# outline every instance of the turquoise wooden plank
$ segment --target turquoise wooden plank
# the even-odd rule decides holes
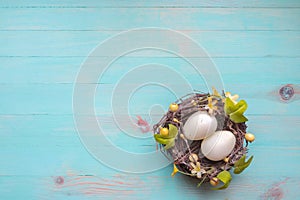
[[[76,133],[73,127],[72,120],[72,116],[48,116],[44,117],[30,116],[21,116],[10,117],[10,120],[6,119],[5,116],[1,116],[2,121],[1,126],[1,130],[6,132],[1,133],[1,148],[2,146],[1,156],[3,160],[11,158],[10,162],[2,164],[0,168],[1,173],[7,175],[21,175],[24,173],[34,173],[31,175],[47,175],[48,169],[30,165],[26,168],[22,165],[17,167],[17,162],[24,160],[34,162],[38,160],[45,160],[42,164],[53,165],[57,162],[68,161],[67,157],[64,159],[60,156],[67,156],[72,152],[80,154],[88,154],[83,147]],[[255,133],[257,138],[254,148],[274,148],[278,150],[296,151],[299,147],[299,135],[297,132],[300,122],[298,116],[249,116],[250,122],[248,131]],[[151,133],[144,134],[133,124],[126,125],[130,127],[130,132],[136,132],[136,135],[144,139],[136,139],[129,136],[124,132],[117,128],[112,116],[98,116],[98,120],[107,120],[101,123],[103,130],[106,134],[106,137],[115,145],[129,152],[142,153],[146,153],[155,151],[156,145]],[[23,120],[31,124],[21,124],[19,128],[14,129],[3,123],[6,122],[9,124],[14,123],[18,120]],[[281,127],[273,127],[274,122],[283,123],[287,125],[292,125],[291,128]],[[100,144],[102,150],[110,151],[112,147]],[[65,120],[59,123],[63,125],[63,127],[53,123],[56,119]],[[287,137],[280,137],[283,132],[287,132]],[[26,154],[32,153],[32,150],[36,151],[31,157]],[[90,134],[87,129],[84,134]],[[262,141],[268,141],[267,145]],[[42,156],[47,153],[47,157]],[[63,150],[67,151],[62,154]],[[57,156],[60,151],[61,155]],[[14,133],[18,130],[18,134]],[[124,124],[120,124],[124,127]],[[73,160],[72,156],[70,159]]]
[[[102,176],[108,177],[110,182],[121,181],[116,174],[127,177],[128,183],[125,187],[129,190],[133,190],[137,187],[135,184],[135,177],[140,180],[146,180],[139,190],[141,196],[149,187],[161,196],[165,191],[168,196],[174,194],[173,189],[168,185],[176,185],[181,194],[187,195],[193,198],[206,198],[219,193],[206,193],[205,190],[194,187],[197,184],[183,177],[176,177],[172,179],[169,176],[171,170],[171,166],[165,169],[152,173],[145,174],[137,176],[130,174],[125,174],[112,171],[100,165],[93,159],[89,159],[81,152],[82,148],[70,148],[61,146],[62,150],[55,147],[48,148],[39,148],[34,151],[35,153],[21,149],[14,148],[15,153],[10,156],[10,160],[12,155],[15,161],[21,161],[24,159],[23,163],[31,163],[35,160],[36,165],[24,165],[19,167],[21,175],[11,175],[8,170],[14,169],[18,164],[8,166],[11,162],[3,163],[0,168],[4,168],[4,172],[8,172],[9,176],[0,176],[1,180],[11,177],[18,181],[5,181],[10,183],[1,188],[2,194],[10,196],[11,192],[4,191],[8,185],[15,189],[24,184],[20,178],[27,179],[36,186],[42,186],[42,194],[48,191],[47,187],[51,186],[56,187],[55,178],[59,175],[66,179],[62,186],[57,188],[56,192],[50,191],[51,195],[56,195],[61,192],[67,191],[76,197],[85,195],[75,192],[84,189],[90,189],[94,187],[94,183],[103,184]],[[244,192],[249,192],[250,186],[255,192],[250,194],[260,195],[263,193],[262,186],[270,185],[270,183],[278,181],[278,178],[274,178],[273,172],[279,174],[283,177],[292,177],[291,183],[288,184],[290,189],[295,189],[299,181],[293,172],[300,166],[297,160],[298,155],[297,153],[298,149],[276,147],[265,147],[261,148],[255,144],[250,152],[256,155],[256,161],[251,168],[264,169],[255,171],[249,169],[241,176],[234,177],[230,190],[224,192],[234,198],[236,193],[240,194]],[[72,178],[79,175],[92,175],[94,180],[85,180],[80,176],[83,180],[79,181],[87,182],[84,188],[79,185],[75,188],[71,185],[77,182]],[[284,171],[280,170],[285,166],[284,158],[291,160],[290,170]],[[122,184],[113,184],[106,186],[111,189],[118,189]],[[267,157],[263,155],[271,153],[277,154],[276,158],[272,156]],[[26,192],[25,195],[35,195],[38,193],[32,192]],[[276,161],[277,165],[274,171],[273,165]],[[170,190],[161,190],[162,186],[164,188],[170,188]],[[269,135],[269,139],[274,138],[273,135]],[[7,153],[2,157],[6,160]],[[25,188],[22,186],[17,192]],[[242,181],[243,187],[239,186]],[[82,155],[79,159],[78,154]],[[21,158],[14,157],[18,155]],[[81,162],[85,159],[85,163]],[[63,154],[58,152],[64,152]],[[48,177],[50,173],[51,177]],[[38,183],[34,182],[38,180]]]
[[[205,190],[194,187],[194,183],[183,177],[176,177],[172,179],[169,175],[172,169],[171,166],[156,172],[140,175],[126,174],[114,171],[100,164],[89,155],[84,149],[76,135],[73,125],[72,116],[6,116],[1,118],[1,136],[2,140],[0,142],[2,150],[1,152],[0,179],[10,183],[0,188],[1,194],[11,196],[11,192],[7,192],[8,187],[17,191],[21,191],[27,187],[17,188],[23,185],[22,179],[28,179],[30,183],[41,187],[41,194],[45,194],[49,188],[53,187],[57,189],[55,193],[49,191],[52,195],[56,195],[61,192],[67,191],[77,197],[85,194],[75,192],[83,189],[79,184],[74,188],[73,184],[78,183],[73,178],[81,179],[78,182],[86,182],[84,189],[88,190],[96,186],[93,184],[101,184],[108,181],[112,182],[116,181],[121,182],[122,176],[127,179],[126,185],[120,184],[112,184],[107,186],[108,189],[113,189],[118,190],[121,186],[125,187],[129,190],[134,190],[138,186],[134,185],[136,179],[145,180],[145,184],[138,190],[140,195],[150,188],[162,195],[162,187],[169,188],[168,185],[176,185],[181,193],[189,195],[193,198],[211,196],[216,194],[210,193],[206,194]],[[252,194],[261,195],[264,191],[258,188],[269,184],[278,181],[278,178],[274,177],[274,173],[278,174],[282,177],[290,177],[289,189],[295,189],[299,183],[298,175],[293,173],[299,168],[298,156],[299,146],[298,144],[300,139],[297,130],[300,125],[299,117],[257,116],[250,116],[251,129],[256,131],[257,141],[251,145],[250,154],[255,154],[255,161],[252,166],[241,176],[234,177],[233,183],[229,191],[230,197],[235,198],[234,192],[240,194],[244,192],[249,192],[248,187],[251,187],[255,192]],[[131,143],[130,139],[125,140],[115,140],[114,142],[124,148],[133,144],[138,148],[142,146],[144,141],[137,143]],[[61,176],[65,179],[61,186],[56,183],[57,176]],[[285,159],[289,159],[290,163],[289,170],[281,171],[286,166]],[[24,123],[15,128],[10,125],[20,121]],[[283,123],[287,127],[278,127],[273,124]],[[31,193],[26,192],[25,195],[37,195],[36,191]],[[287,133],[285,138],[280,137],[283,131]],[[85,179],[85,175],[92,176],[90,181]],[[174,194],[171,188],[167,193],[169,195]],[[61,130],[67,134],[60,136]],[[13,136],[10,137],[11,133],[6,130],[12,130]],[[277,156],[265,156],[265,155],[275,154]],[[267,147],[264,141],[269,141]],[[156,148],[152,143],[152,149]],[[19,166],[20,162],[25,164]],[[243,186],[239,186],[242,181]],[[292,144],[290,138],[293,138]],[[276,162],[276,168],[273,167]],[[111,127],[108,123],[107,127]]]
[[[268,31],[260,31],[256,32],[250,31],[234,31],[230,32],[212,31],[194,31],[192,32],[184,32],[206,49],[211,57],[272,57],[276,56],[283,57],[299,57],[300,53],[299,31],[286,32]],[[5,48],[0,48],[0,56],[54,56],[58,57],[73,56],[85,56],[89,55],[90,51],[106,39],[120,32],[118,31],[85,32],[77,31],[56,31],[52,32],[46,31],[39,32],[33,31],[0,31],[0,42]],[[175,55],[161,51],[153,50],[136,51],[127,56],[147,56],[174,57]],[[192,57],[199,56],[196,50],[188,48],[183,44],[175,47],[185,52],[188,57]],[[114,48],[118,48],[117,46],[107,50],[106,54],[101,56],[107,56],[114,55]],[[162,43],[171,47],[172,44],[168,44],[164,38],[158,38]]]
[[[170,182],[171,177],[165,177],[161,180],[157,180],[158,176],[152,176],[146,175],[142,176],[132,175],[120,175],[116,174],[116,179],[119,183],[110,182],[110,180],[103,179],[101,175],[97,176],[72,176],[65,177],[63,185],[56,185],[54,181],[56,177],[34,177],[30,176],[16,177],[12,179],[8,177],[3,177],[0,179],[8,184],[1,190],[9,192],[2,193],[3,198],[8,199],[20,199],[22,198],[31,199],[98,199],[101,197],[108,199],[144,199],[146,194],[148,199],[157,199],[163,196],[167,199],[173,199],[177,197],[183,196],[190,199],[204,199],[211,198],[216,199],[221,198],[240,199],[240,195],[250,199],[263,199],[266,194],[266,199],[272,199],[271,194],[267,191],[272,190],[283,195],[285,199],[297,199],[297,193],[291,191],[296,190],[299,183],[296,178],[285,178],[277,179],[268,176],[252,178],[252,177],[247,178],[242,176],[236,177],[232,181],[230,190],[219,192],[210,191],[207,187],[201,189],[189,186],[196,183],[185,179],[181,181],[182,176],[173,178],[177,181]],[[126,185],[130,185],[127,191],[132,191],[129,193],[123,192]],[[240,181],[235,179],[239,179],[248,184],[241,186]],[[105,186],[104,184],[116,185],[115,187]],[[31,185],[34,185],[35,190],[33,190]]]
[[[6,0],[1,0],[1,8],[18,8],[22,7],[29,8],[33,7],[40,8],[53,8],[57,7],[70,8],[78,7],[82,8],[91,7],[93,8],[98,7],[104,8],[103,7],[129,8],[133,7],[172,7],[170,8],[179,7],[219,7],[224,8],[239,7],[243,8],[247,7],[256,8],[264,7],[271,8],[280,8],[284,7],[287,8],[291,8],[300,7],[299,1],[295,0],[275,0],[271,1],[267,0],[254,1],[240,0],[225,1],[219,0],[209,1],[211,0],[204,0],[200,1],[196,0],[180,1],[181,0],[161,1],[141,1],[133,0],[117,1],[103,0],[99,1],[95,0],[80,1],[72,0],[65,0],[61,1],[57,0],[50,0],[45,2],[41,2],[32,0],[16,0],[12,1]]]
[[[72,100],[73,84],[13,84],[5,85],[0,85],[0,114],[16,114],[20,115],[29,114],[72,114]],[[246,114],[287,115],[299,115],[298,109],[300,102],[297,95],[288,103],[281,101],[278,92],[281,86],[269,84],[261,85],[254,85],[253,83],[245,84],[237,84],[237,82],[225,83],[226,88],[232,92],[238,94],[250,104]],[[151,106],[157,104],[161,105],[166,109],[170,103],[176,100],[175,96],[170,93],[166,93],[166,89],[154,87],[146,87],[144,91],[136,93],[129,103],[130,112],[134,115],[137,114],[147,114],[151,110]],[[115,85],[111,84],[100,84],[95,94],[95,109],[98,114],[104,114],[111,113],[111,98],[112,91]],[[128,104],[128,93],[122,92],[118,94],[116,109],[121,108]],[[191,85],[195,88],[201,91],[207,91],[206,85],[192,81]],[[177,96],[183,96],[187,92],[184,90],[178,90]],[[154,109],[153,114],[157,113],[161,114],[161,110]],[[124,84],[122,87],[126,88],[132,86]],[[171,85],[179,88],[183,85]],[[146,101],[144,95],[148,95]],[[295,86],[299,87],[299,83]],[[160,92],[157,92],[158,88]]]
[[[72,199],[81,197],[85,197],[87,191],[91,193],[86,198],[94,198],[98,195],[102,196],[117,195],[111,192],[106,193],[100,189],[116,190],[120,192],[120,188],[126,188],[130,191],[135,191],[134,194],[128,194],[127,198],[133,198],[137,195],[141,195],[150,190],[156,194],[161,196],[165,191],[167,195],[174,195],[173,188],[178,188],[180,195],[186,195],[191,198],[208,198],[218,194],[193,187],[196,183],[183,177],[176,177],[172,179],[167,175],[171,172],[171,167],[159,171],[154,173],[139,175],[125,174],[112,171],[100,165],[93,159],[88,159],[88,154],[80,151],[84,151],[81,145],[76,148],[70,148],[70,143],[74,144],[74,140],[69,141],[64,145],[58,145],[51,141],[50,145],[43,139],[39,139],[40,143],[27,151],[22,148],[22,138],[17,143],[15,139],[10,145],[6,145],[10,142],[5,142],[3,156],[1,156],[4,160],[9,159],[17,163],[10,166],[11,162],[5,162],[0,164],[0,171],[2,175],[0,179],[7,183],[0,190],[3,197],[16,198],[23,192],[23,197],[33,198],[37,198],[37,195],[44,195],[49,192],[50,198],[58,197],[62,198],[65,196]],[[292,177],[284,188],[295,189],[300,180],[292,173],[300,166],[296,161],[299,155],[294,147],[283,148],[279,144],[276,149],[269,147],[260,148],[259,143],[255,143],[252,150],[250,152],[256,155],[256,161],[253,165],[253,167],[270,171],[270,173],[260,170],[254,172],[249,169],[241,176],[235,177],[230,189],[222,193],[227,195],[235,200],[237,194],[249,193],[249,188],[253,190],[251,198],[257,198],[265,192],[272,183],[279,180],[272,175],[276,172],[284,177]],[[281,168],[285,166],[285,162],[279,162],[289,154],[295,163],[290,166],[290,170],[282,172]],[[28,192],[22,180],[26,180],[26,185],[32,184],[39,188],[40,193],[36,192]],[[277,127],[272,126],[272,120],[289,123],[292,118],[280,119],[271,117],[269,122],[271,126],[270,132]],[[16,164],[24,159],[24,163],[38,163],[34,165],[21,165]],[[13,148],[13,155],[5,153],[6,148]],[[264,154],[270,154],[271,152],[276,154],[276,157],[265,157]],[[64,179],[64,182],[59,184],[57,182],[58,175]],[[277,139],[271,134],[265,136],[273,142],[272,139]],[[274,162],[278,163],[276,170],[272,170]],[[263,120],[264,118],[258,119],[254,118],[250,120],[257,124],[254,120]],[[263,126],[259,129],[253,127],[257,130],[264,130],[267,126]],[[137,186],[136,185],[138,180],[144,181]],[[25,147],[28,146],[28,142],[23,140]],[[291,136],[297,136],[296,131],[290,130],[296,134]],[[30,151],[37,148],[34,154]],[[162,191],[161,188],[171,188]],[[287,192],[287,197],[293,197]],[[37,123],[37,127],[44,124]],[[103,186],[105,182],[111,183]],[[104,175],[109,178],[105,180]],[[241,181],[243,184],[242,188],[240,185]],[[101,191],[94,191],[95,188]],[[38,131],[33,126],[34,131]],[[299,137],[294,139],[299,141]],[[31,142],[35,145],[35,140]],[[78,154],[83,155],[78,158]],[[14,149],[13,145],[18,146]],[[30,128],[27,132],[30,134]],[[57,141],[62,140],[59,137]],[[41,120],[38,116],[37,120]],[[299,122],[299,118],[295,119]],[[85,163],[81,162],[85,159]]]
[[[279,84],[299,83],[299,66],[300,58],[280,57],[269,57],[233,58],[229,57],[219,58],[213,58],[213,59],[225,83],[235,82],[238,76],[238,83],[273,84]],[[67,83],[72,84],[81,65],[84,61],[84,57],[61,57],[59,58],[53,57],[0,57],[0,69],[1,73],[0,84],[8,84],[12,83],[16,84],[55,83]],[[170,57],[132,57],[126,56],[117,60],[112,64],[99,81],[99,83],[114,84],[127,72],[135,67],[149,63],[156,63],[169,66],[170,70],[174,70],[178,72],[188,80],[195,83],[200,77],[187,62],[180,58]],[[143,77],[135,77],[132,83],[140,81]],[[175,84],[177,81],[172,79],[170,82]],[[243,75],[244,70],[248,73]]]
[[[1,174],[0,178],[7,176],[15,177],[30,176],[34,177],[45,176],[66,176],[73,171],[75,175],[88,175],[101,176],[108,179],[114,180],[114,174],[127,174],[109,168],[105,166],[100,162],[96,160],[81,146],[77,146],[72,148],[68,147],[58,147],[49,145],[47,148],[35,147],[31,148],[31,152],[23,148],[14,149],[12,150],[6,147],[3,148],[6,154],[2,153],[4,159],[9,159],[9,162],[5,163],[6,162],[1,163]],[[255,161],[247,171],[239,176],[233,178],[240,182],[242,187],[250,183],[248,182],[244,182],[243,178],[250,179],[254,179],[251,185],[255,187],[255,181],[264,177],[268,180],[262,180],[258,182],[266,183],[270,179],[277,180],[283,177],[298,178],[297,183],[299,185],[299,175],[294,173],[299,167],[299,155],[297,152],[300,148],[276,147],[257,147],[253,146],[248,155],[254,155]],[[196,184],[188,185],[184,185],[184,177],[175,177],[176,179],[171,179],[172,165],[167,166],[167,167],[148,174],[139,174],[142,176],[148,177],[148,175],[157,177],[156,181],[160,182],[167,178],[171,178],[168,180],[164,180],[168,183],[175,184],[180,184],[184,187],[194,188],[200,190],[202,189],[195,188]],[[286,167],[286,159],[289,159],[289,170],[281,170]],[[113,150],[110,148],[101,147],[101,150],[106,151]],[[239,189],[232,185],[231,190],[237,190]],[[270,156],[266,158],[267,153],[270,155],[276,154],[277,156]],[[123,163],[122,158],[120,158],[120,166]],[[22,161],[23,165],[16,168]],[[274,169],[274,163],[278,164]],[[128,176],[135,175],[130,173],[129,172]],[[274,176],[275,171],[278,175]],[[244,190],[239,192],[245,192]]]
[[[16,8],[10,9],[1,9],[0,17],[2,18],[0,26],[0,30],[93,30],[97,31],[102,30],[127,30],[131,28],[142,27],[156,27],[169,28],[179,30],[271,30],[299,30],[300,20],[299,8],[288,9],[284,8],[273,9],[263,8],[259,9],[245,8],[188,8],[140,8],[83,8],[63,9],[59,8],[31,9],[32,8],[22,9]]]
[[[17,164],[10,166],[11,162],[6,162],[0,167],[4,169],[4,175],[0,177],[2,179],[8,176],[17,178],[20,177],[34,177],[39,180],[41,180],[40,176],[49,176],[49,174],[54,177],[58,175],[65,177],[67,182],[69,178],[72,178],[72,175],[90,175],[103,177],[104,174],[112,181],[116,180],[115,174],[124,174],[117,172],[113,171],[106,168],[93,159],[88,159],[88,155],[84,156],[84,152],[81,152],[80,148],[65,148],[60,150],[55,147],[49,148],[47,154],[47,147],[43,149],[39,148],[34,153],[26,151],[23,149],[18,150],[14,149],[13,159],[20,161],[24,159],[24,163],[30,163],[35,160],[36,165],[23,165],[16,169]],[[235,177],[234,182],[237,181],[236,183],[243,182],[244,186],[258,188],[258,184],[266,185],[271,182],[278,180],[272,174],[276,172],[282,176],[280,177],[292,177],[296,183],[289,188],[294,189],[299,182],[293,171],[299,167],[297,149],[289,148],[275,148],[269,147],[265,148],[255,147],[255,144],[253,148],[250,152],[256,155],[256,161],[252,168],[265,169],[263,170],[254,171],[249,169],[242,175],[244,176]],[[186,179],[183,177],[175,177],[175,180],[169,177],[171,166],[167,168],[154,173],[140,175],[141,179],[151,179],[164,184],[178,184],[179,188],[183,187],[187,190],[198,191],[204,191],[197,188]],[[290,170],[282,171],[281,168],[285,166],[284,159],[286,157],[291,160]],[[152,185],[153,189],[160,193],[164,191],[160,190],[162,185]],[[230,191],[237,191],[242,188],[237,185],[233,184]],[[270,152],[277,154],[276,158],[271,156],[267,157],[263,156],[263,155],[272,153]],[[274,162],[278,163],[276,170],[272,171]],[[55,184],[54,180],[49,180],[45,183],[51,184]],[[118,188],[118,185],[111,185],[112,190]],[[189,194],[195,198],[201,194],[196,193],[197,194]],[[238,193],[249,192],[246,188]],[[135,175],[125,174],[125,176],[133,177]],[[129,189],[136,187],[135,185],[127,187]],[[65,190],[72,189],[71,187],[66,186]],[[86,185],[87,188],[94,186],[92,185]],[[83,156],[78,158],[78,153]],[[86,162],[85,163],[81,162],[83,158]],[[19,183],[18,182],[14,182],[13,186]],[[3,158],[6,159],[7,155],[6,153]],[[15,157],[18,154],[21,158]],[[12,175],[20,173],[22,175]],[[101,179],[97,181],[101,184]],[[168,194],[173,192],[171,189]],[[69,191],[75,196],[74,192]],[[261,194],[261,190],[257,189]],[[3,191],[3,186],[0,190]],[[144,186],[141,190],[146,188]],[[268,137],[272,138],[273,136]]]
[[[45,149],[56,148],[60,149],[63,148],[70,149],[77,148],[82,151],[81,144],[75,129],[72,115],[46,115],[42,116],[34,115],[24,115],[20,116],[16,115],[1,115],[0,134],[3,139],[1,142],[1,146],[3,150],[2,154],[9,150],[19,150],[26,149],[27,144],[31,144],[31,148]],[[300,125],[300,120],[299,116],[281,116],[259,115],[249,115],[248,130],[250,132],[256,133],[257,139],[254,146],[262,148],[269,147],[273,148],[274,147],[290,149],[297,149],[300,137],[297,131]],[[138,152],[148,152],[156,149],[155,142],[152,137],[152,133],[142,133],[135,123],[129,124],[124,124],[127,120],[121,120],[121,125],[130,127],[131,131],[139,134],[139,136],[145,135],[146,137],[142,139],[133,138],[127,135],[121,130],[117,128],[113,118],[111,115],[102,115],[97,117],[106,133],[106,136],[116,145],[132,151],[135,147]],[[11,170],[19,169],[17,173],[21,173],[22,166],[16,166],[16,168],[11,168]],[[273,126],[274,123],[281,123],[285,125],[280,127]],[[283,137],[279,136],[284,132],[286,132],[288,137]],[[19,124],[16,128],[12,126],[17,123]],[[266,144],[261,141],[265,141],[267,140],[270,142]],[[85,130],[86,134],[89,134],[89,130]]]
[[[144,2],[114,1],[89,1],[51,0],[46,2],[27,0],[5,1],[0,2],[0,72],[0,199],[142,199],[146,197],[152,199],[229,199],[270,199],[274,198],[297,199],[299,195],[300,176],[296,173],[300,166],[299,155],[299,96],[299,16],[300,1],[282,1],[195,1]],[[91,157],[80,142],[75,129],[72,117],[72,90],[76,73],[84,59],[95,46],[108,37],[121,31],[139,26],[153,26],[173,28],[184,32],[203,45],[212,56],[223,76],[226,88],[234,93],[238,93],[249,102],[249,131],[256,133],[257,141],[251,145],[250,154],[255,154],[255,159],[251,167],[240,176],[235,176],[229,189],[221,192],[210,191],[207,186],[200,189],[195,187],[196,183],[183,176],[170,177],[172,166],[148,174],[125,174],[106,167]],[[98,86],[108,95],[121,74],[132,66],[149,61],[168,64],[188,77],[194,87],[206,91],[204,84],[181,60],[170,55],[150,51],[145,54],[141,52],[119,60]],[[109,113],[110,98],[98,90],[96,94],[96,107],[98,116],[108,133],[109,139],[119,146],[131,151],[147,151],[155,149],[154,141],[150,138],[137,141],[129,138],[117,129]],[[159,102],[165,109],[174,98],[172,95],[157,93],[154,87],[146,89],[151,95],[138,94],[129,102],[131,115],[141,114],[148,118],[149,105]],[[281,102],[278,91],[283,84],[293,84],[296,94],[289,102]],[[138,128],[121,120],[126,129],[142,134]],[[129,87],[143,78],[139,77],[131,80],[122,87]],[[127,94],[120,92],[120,109],[124,104],[122,98]],[[104,153],[112,150],[107,146],[102,146]],[[196,56],[195,52],[189,52],[190,57]],[[110,56],[110,50],[104,56]],[[160,118],[157,114],[152,117]]]

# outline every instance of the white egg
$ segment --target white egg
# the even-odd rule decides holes
[[[217,121],[215,117],[208,114],[207,112],[203,111],[198,111],[190,116],[185,123],[183,127],[184,134],[187,139],[192,140],[201,140],[209,136],[215,132],[217,128]]]
[[[217,131],[209,137],[204,139],[202,142],[201,146],[201,150],[204,156],[210,160],[215,161],[223,160],[225,158],[230,154],[234,147],[236,142],[236,139],[232,132],[228,131]]]

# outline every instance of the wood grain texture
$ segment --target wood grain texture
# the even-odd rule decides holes
[[[265,8],[190,8],[100,8],[75,8],[71,9],[61,8],[42,8],[38,9],[32,8],[23,9],[25,8],[1,9],[1,16],[7,20],[2,20],[0,27],[3,30],[84,30],[88,31],[111,30],[126,30],[130,28],[143,27],[167,27],[172,29],[181,30],[250,30],[254,31],[263,30],[299,30],[299,8],[288,9],[286,8],[269,9]],[[33,15],[40,17],[36,18],[32,18]],[[185,23],[185,20],[189,20],[189,23]],[[142,18],[145,20],[140,20]]]
[[[300,53],[300,2],[295,0],[253,1],[238,0],[190,1],[99,1],[51,0],[47,1],[19,0],[12,1],[4,0],[0,2],[0,180],[0,199],[162,199],[242,199],[299,199],[299,194],[300,140],[299,130],[300,126],[300,69],[299,65]],[[73,117],[72,98],[75,78],[86,58],[95,47],[106,39],[126,30],[139,27],[157,27],[174,29],[192,38],[206,49],[221,74],[225,88],[247,100],[249,107],[246,113],[249,119],[248,130],[256,135],[257,139],[250,147],[249,155],[254,155],[254,162],[242,175],[234,176],[229,189],[217,192],[210,190],[208,184],[201,188],[196,188],[197,182],[182,175],[171,177],[172,165],[150,173],[140,174],[123,173],[108,167],[92,157],[85,148],[77,133]],[[166,66],[189,82],[194,89],[208,91],[204,77],[212,72],[203,66],[203,73],[199,74],[184,60],[172,54],[153,50],[147,50],[132,53],[115,61],[101,78],[95,82],[85,81],[82,85],[95,85],[95,111],[107,138],[115,145],[129,152],[142,153],[156,151],[156,145],[150,132],[144,133],[136,124],[138,115],[152,125],[176,98],[166,87],[149,86],[140,88],[129,98],[126,92],[113,93],[115,87],[120,79],[134,68],[150,62]],[[121,86],[124,90],[139,84],[148,77],[158,77],[163,80],[165,75],[153,70],[148,73],[133,77],[126,83]],[[279,94],[280,88],[286,85],[292,86],[294,94],[290,100],[283,100]],[[175,77],[167,77],[168,86],[178,88],[178,95],[184,95],[186,91]],[[117,97],[115,108],[121,111],[117,113],[122,131],[116,124],[111,107],[111,96]],[[189,59],[197,59],[198,54],[193,49],[187,52]],[[112,47],[99,57],[111,57],[115,51]],[[143,139],[127,136],[125,131],[135,133]],[[110,152],[111,146],[100,146],[102,152]],[[185,43],[177,47],[183,51],[188,50]],[[129,115],[133,121],[128,125],[125,119]],[[128,110],[124,111],[124,105],[128,105]],[[84,133],[90,134],[88,127]],[[160,43],[166,43],[163,37]]]
[[[244,83],[249,83],[253,82],[264,85],[275,84],[275,85],[292,83],[299,84],[299,65],[300,58],[280,57],[254,57],[250,58],[244,57],[218,57],[213,59],[223,78],[224,84],[234,84],[235,82]],[[32,57],[2,57],[0,60],[1,64],[0,68],[2,76],[0,82],[0,84],[72,84],[80,66],[85,62],[83,57]],[[138,66],[148,63],[156,63],[168,66],[175,72],[179,72],[184,76],[190,80],[198,80],[199,76],[188,62],[180,58],[172,57],[137,57],[127,56],[113,62],[111,66],[97,82],[99,84],[115,84],[121,76]],[[237,75],[244,72],[246,69],[249,76],[242,76],[240,79]],[[142,77],[136,77],[132,82],[138,82]],[[174,85],[177,80],[170,79]],[[34,73],[36,76],[29,76]],[[90,80],[85,83],[92,83]]]
[[[101,1],[93,0],[82,1],[70,0],[65,0],[61,1],[57,0],[42,1],[26,0],[14,0],[16,1],[3,0],[1,7],[6,8],[17,8],[21,7],[28,8],[34,7],[39,8],[53,8],[60,7],[67,8],[82,7],[80,8],[99,7],[101,8],[106,7],[114,7],[119,8],[126,7],[124,8],[137,7],[172,7],[170,8],[177,7],[210,7],[214,8],[218,7],[225,8],[231,8],[235,7],[242,8],[248,7],[255,8],[259,8],[263,7],[268,8],[295,8],[300,7],[300,3],[298,1],[290,0],[283,1],[281,0],[272,0],[274,1],[262,0],[258,1],[258,0],[251,1],[243,0],[231,0],[227,1],[219,0],[204,0],[200,2],[196,0],[182,1],[178,0],[162,1],[144,1],[146,2],[136,0],[128,1],[115,1],[105,0]]]
[[[269,32],[261,31],[257,32],[239,31],[228,32],[216,31],[195,31],[187,34],[203,46],[209,53],[210,57],[299,57],[299,31],[285,32],[281,32],[273,31]],[[33,31],[16,31],[12,33],[11,31],[0,32],[0,41],[6,48],[1,49],[0,56],[5,57],[16,56],[20,57],[40,56],[63,57],[86,57],[91,51],[95,47],[106,39],[113,36],[118,33],[117,31],[111,32],[107,32],[63,31],[43,31],[39,32]],[[146,56],[174,57],[174,55],[160,51],[148,50],[130,53],[128,56]],[[192,49],[186,53],[188,58],[198,56],[196,51]],[[113,53],[113,49],[108,49],[103,56],[111,56]],[[184,43],[179,47],[183,51],[187,48]],[[164,45],[169,45],[163,38],[159,38]]]

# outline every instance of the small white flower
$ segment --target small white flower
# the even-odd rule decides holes
[[[203,176],[201,175],[206,173],[207,172],[203,169],[201,169],[200,172],[197,173],[197,178],[199,178],[199,179]]]
[[[195,175],[199,172],[201,171],[201,169],[200,162],[195,162],[197,163],[190,162],[190,166],[191,165],[193,169],[191,171],[192,174]]]
[[[192,168],[191,170],[191,174],[194,176],[195,176],[200,179],[201,178],[203,173],[207,173],[206,172],[203,168],[202,170],[201,167],[200,162],[198,162],[198,156],[196,154],[192,153],[189,157],[189,159],[191,162],[189,163]]]
[[[200,172],[197,173],[197,178],[201,179],[200,178],[202,177],[202,173]]]

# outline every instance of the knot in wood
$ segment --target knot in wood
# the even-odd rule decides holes
[[[284,85],[286,86],[281,87],[279,91],[279,93],[282,99],[288,101],[286,100],[290,100],[294,94],[294,90],[292,86],[288,85]]]

